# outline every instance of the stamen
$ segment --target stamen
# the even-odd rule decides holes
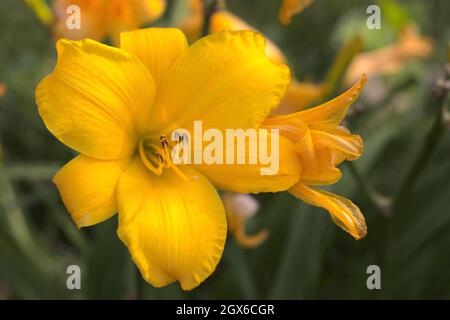
[[[173,170],[178,176],[184,180],[188,181],[193,180],[197,180],[199,177],[188,177],[172,162],[170,154],[170,150],[171,146],[167,140],[165,135],[160,135],[160,141],[161,145],[156,144],[150,142],[154,141],[154,137],[149,136],[144,138],[139,142],[138,151],[143,163],[149,170],[157,175],[161,175],[164,168],[168,168]],[[150,151],[154,153],[149,154]],[[184,136],[182,140],[185,138]]]
[[[160,161],[158,167],[156,167],[149,161],[147,153],[145,152],[144,143],[142,139],[139,143],[139,148],[138,146],[140,156],[142,161],[146,167],[148,169],[152,172],[159,176],[162,174],[163,167],[163,163],[164,162]],[[157,156],[161,157],[161,155],[157,154]]]
[[[170,169],[174,170],[175,173],[184,180],[188,181],[193,179],[188,177],[178,169],[178,167],[174,164],[173,163],[170,157],[170,150],[168,149],[168,145],[163,144],[164,148],[157,146],[159,145],[151,144],[150,147],[156,150],[158,155],[162,157],[166,168],[170,168]]]

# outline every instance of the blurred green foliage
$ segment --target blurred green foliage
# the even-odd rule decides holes
[[[182,292],[176,284],[160,289],[152,288],[140,278],[124,246],[116,236],[117,219],[113,218],[102,224],[78,231],[71,221],[51,180],[52,174],[75,155],[48,133],[38,115],[34,100],[34,89],[39,80],[52,69],[56,58],[50,31],[40,24],[21,0],[4,0],[0,5],[0,81],[7,84],[7,95],[0,99],[0,140],[4,154],[0,162],[0,298],[123,299],[141,297],[151,299],[182,298],[278,298],[297,299],[322,298],[441,298],[450,299],[450,199],[450,133],[446,131],[426,167],[404,200],[395,205],[389,216],[371,203],[348,169],[344,166],[344,177],[332,190],[354,200],[366,215],[369,235],[358,242],[334,226],[324,210],[307,206],[286,193],[258,195],[262,210],[247,224],[250,232],[268,228],[271,235],[264,244],[253,250],[240,248],[232,238],[228,239],[223,257],[215,273],[200,287],[190,292]],[[364,182],[388,197],[395,195],[417,155],[432,124],[435,110],[431,108],[430,86],[443,72],[450,35],[450,4],[447,0],[400,1],[401,13],[388,1],[382,1],[389,8],[386,17],[382,16],[382,29],[370,31],[365,28],[366,8],[375,1],[357,0],[318,0],[304,12],[294,17],[292,26],[285,28],[277,20],[278,0],[228,0],[228,8],[264,33],[282,48],[300,79],[323,80],[341,44],[356,34],[362,35],[366,49],[378,48],[393,41],[398,24],[407,19],[419,25],[423,33],[434,38],[435,50],[430,60],[412,62],[395,75],[378,79],[367,87],[355,107],[359,110],[347,119],[350,128],[364,137],[366,148],[364,156],[354,164]],[[66,290],[66,266],[76,264],[82,268],[82,290]],[[382,290],[368,290],[366,286],[366,267],[372,264],[381,265]],[[170,2],[169,10],[158,25],[167,25],[174,13]],[[377,99],[372,99],[369,90],[379,91]]]

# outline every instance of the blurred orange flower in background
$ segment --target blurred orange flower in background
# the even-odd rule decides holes
[[[120,32],[137,29],[141,26],[152,22],[161,17],[165,10],[166,4],[166,0],[56,0],[53,5],[53,10],[55,15],[54,28],[54,34],[57,39],[62,38],[66,38],[74,40],[89,38],[96,40],[101,40],[110,35],[114,42],[118,45]],[[81,13],[81,29],[72,29],[67,28],[66,23],[68,17],[67,8],[72,5],[79,6]]]
[[[186,36],[189,42],[191,43],[198,39],[202,34],[202,29],[204,21],[203,2],[202,0],[184,0],[187,7],[187,15],[178,22],[178,26],[183,32]]]
[[[223,201],[227,219],[228,228],[228,232],[233,235],[237,243],[243,247],[250,248],[254,248],[262,244],[268,238],[268,230],[264,229],[253,235],[246,234],[246,221],[255,216],[259,209],[259,203],[252,195],[227,192],[222,195],[222,201]]]
[[[410,24],[402,29],[398,37],[398,41],[391,45],[375,50],[361,53],[355,57],[349,66],[345,75],[344,80],[346,84],[354,83],[363,71],[369,76],[377,76],[387,74],[393,74],[399,71],[409,62],[417,58],[426,58],[432,53],[433,47],[431,39],[420,35],[416,26]]]
[[[3,97],[6,93],[6,86],[5,84],[0,82],[0,97]]]
[[[285,25],[290,25],[292,16],[302,11],[307,7],[312,4],[313,0],[283,0],[281,7],[279,11],[279,18],[282,24]]]

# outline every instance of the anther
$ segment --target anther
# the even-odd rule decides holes
[[[162,148],[164,148],[168,147],[168,143],[166,139],[165,135],[161,135],[160,138],[161,145],[164,147]]]

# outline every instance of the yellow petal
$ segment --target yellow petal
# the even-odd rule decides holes
[[[326,145],[317,144],[314,139],[313,132],[301,121],[295,118],[293,118],[280,125],[280,131],[282,135],[291,140],[294,145],[302,164],[302,171],[300,181],[306,184],[321,185],[333,184],[341,178],[342,174],[340,170],[335,167],[337,160],[335,160],[334,152]],[[272,120],[276,120],[277,116],[264,121],[264,127],[277,127],[277,124],[272,122]]]
[[[153,175],[144,167],[140,160],[136,160],[120,179],[118,191],[119,215],[119,225],[118,234],[120,238],[127,246],[134,260],[146,281],[157,287],[164,286],[178,280],[184,290],[189,290],[194,288],[207,278],[214,270],[221,257],[227,233],[225,212],[221,201],[215,189],[203,175],[191,168],[187,167],[180,168],[186,175],[197,179],[186,181],[182,180],[171,170],[165,170],[162,176]]]
[[[302,157],[303,163],[303,171],[301,175],[300,182],[304,184],[311,185],[328,185],[333,184],[340,180],[342,176],[342,172],[334,166],[336,165],[333,152],[328,149],[324,148],[314,148],[314,161],[308,161],[309,159],[305,156],[305,152],[299,152]]]
[[[204,128],[216,128],[220,130],[227,128],[256,128],[278,103],[284,94],[289,82],[289,70],[286,66],[276,65],[269,61],[264,54],[265,41],[261,35],[250,31],[229,31],[206,36],[195,43],[171,67],[162,82],[156,99],[151,118],[152,122],[151,127],[159,134],[162,129],[170,133],[174,129],[182,127],[190,130],[194,120],[202,120]]]
[[[269,168],[271,164],[263,164],[258,160],[257,164],[250,164],[249,157],[251,153],[247,142],[246,145],[245,154],[246,164],[237,164],[237,160],[232,164],[226,164],[226,160],[223,164],[216,164],[212,165],[202,164],[196,165],[196,168],[206,175],[213,184],[220,190],[243,193],[277,192],[286,190],[299,181],[302,170],[302,164],[295,147],[293,143],[280,135],[279,138],[279,156],[278,171],[272,175],[263,175],[260,168]],[[272,155],[271,146],[271,140],[268,138],[268,155]],[[238,152],[238,144],[236,143],[234,147],[234,154],[236,160]],[[272,157],[272,162],[274,168],[275,166],[275,151]],[[222,154],[226,155],[226,145]],[[257,154],[256,159],[260,159]]]
[[[357,99],[365,85],[367,78],[365,74],[363,74],[358,82],[352,87],[342,94],[335,98],[319,106],[281,117],[290,118],[297,118],[304,122],[312,129],[316,129],[333,128],[337,127],[345,116],[350,105]]]
[[[355,160],[360,157],[363,151],[363,142],[360,136],[351,134],[347,129],[339,125],[346,113],[349,106],[357,97],[361,91],[367,77],[363,76],[360,81],[352,88],[338,97],[320,106],[291,114],[271,117],[264,120],[262,127],[267,128],[278,128],[281,134],[295,143],[296,150],[301,158],[303,166],[303,170],[300,182],[309,185],[322,185],[334,183],[340,179],[342,175],[341,171],[335,167],[345,160]]]
[[[154,96],[154,83],[149,71],[134,57],[119,49],[106,46],[91,40],[73,41],[61,40],[57,42],[58,56],[58,62],[53,72],[41,81],[36,90],[36,100],[39,107],[39,112],[49,130],[62,142],[81,153],[98,159],[109,160],[124,158],[131,155],[134,151],[139,137],[146,131],[150,110]]]
[[[86,156],[80,155],[69,162],[57,173],[53,179],[59,190],[61,197],[73,220],[79,228],[96,224],[109,218],[117,212],[116,191],[119,179],[122,173],[130,163],[128,159],[117,161],[106,161],[93,159]]]
[[[367,79],[365,75],[362,75],[361,79],[351,88],[337,97],[321,105],[298,112],[270,117],[265,119],[262,126],[268,128],[280,128],[280,133],[288,137],[293,141],[297,141],[304,136],[307,130],[319,130],[326,131],[335,130],[342,121],[346,114],[349,107],[357,98],[361,92]]]
[[[279,18],[281,22],[283,25],[287,25],[291,23],[291,20],[292,16],[302,11],[314,1],[312,0],[283,0],[282,6],[281,7],[279,11]]]
[[[349,133],[344,127],[339,127],[334,129],[326,131],[315,130],[311,130],[313,140],[317,148],[324,147],[334,150],[335,152],[339,154],[339,161],[335,163],[339,163],[345,160],[356,160],[362,155],[364,146],[363,141],[359,135],[353,135]]]
[[[185,52],[187,48],[187,41],[184,35],[180,30],[173,28],[149,28],[128,32],[122,32],[120,36],[120,44],[121,48],[135,56],[148,68],[154,79],[156,88],[158,88],[162,78],[177,58]]]
[[[305,123],[296,118],[285,118],[281,116],[266,119],[263,124],[263,128],[271,129],[275,128],[279,128],[281,134],[281,138],[285,138],[289,140],[301,162],[302,170],[299,182],[300,181],[307,184],[321,185],[334,183],[340,179],[342,175],[340,170],[335,167],[334,153],[322,146],[316,145],[313,139],[312,132]],[[277,119],[284,119],[280,121]]]
[[[347,199],[339,196],[319,189],[307,187],[306,185],[301,184],[297,184],[289,190],[290,193],[308,204],[326,209],[335,223],[344,230],[352,235],[354,238],[358,240],[364,237],[367,233],[367,229],[364,217],[358,207],[354,203]]]
[[[256,31],[256,29],[249,25],[243,20],[229,12],[225,10],[219,10],[212,15],[210,23],[210,32],[213,33],[225,31],[230,31],[249,30]],[[286,64],[286,58],[278,47],[270,40],[266,36],[266,43],[265,54],[271,61],[275,63]]]

